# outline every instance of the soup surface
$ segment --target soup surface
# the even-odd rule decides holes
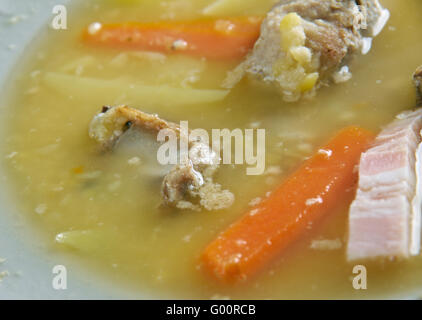
[[[247,211],[253,199],[265,196],[338,130],[348,125],[357,125],[377,132],[400,112],[415,105],[415,96],[410,76],[421,62],[422,43],[420,39],[422,4],[419,0],[382,0],[392,15],[387,27],[375,40],[371,52],[354,60],[351,66],[353,77],[348,83],[320,89],[315,98],[294,103],[285,103],[279,95],[254,87],[252,83],[242,82],[225,99],[215,102],[199,101],[192,105],[184,104],[165,91],[158,97],[146,99],[136,91],[141,85],[202,89],[220,89],[226,74],[236,66],[237,62],[220,62],[178,55],[149,54],[88,46],[80,40],[83,29],[93,21],[110,22],[203,19],[202,11],[212,0],[109,1],[86,1],[68,8],[68,30],[52,30],[27,54],[24,65],[15,71],[3,119],[2,159],[17,198],[30,223],[44,232],[43,241],[53,250],[67,251],[70,257],[103,272],[106,281],[165,298],[241,298],[268,299],[291,298],[366,298],[411,293],[422,286],[422,259],[418,257],[405,261],[375,261],[367,263],[368,290],[355,290],[352,285],[354,265],[346,262],[346,252],[348,202],[292,246],[258,277],[240,285],[223,285],[205,275],[198,267],[198,258],[205,246],[221,231]],[[164,168],[157,164],[155,139],[136,132],[130,133],[112,153],[99,153],[97,144],[88,137],[89,122],[102,106],[126,104],[175,122],[189,121],[189,128],[220,129],[261,128],[266,130],[266,173],[258,176],[247,175],[244,165],[223,165],[215,180],[235,194],[235,204],[228,209],[217,211],[184,211],[161,208],[160,187]],[[261,1],[258,6],[228,11],[226,15],[262,14],[271,7],[272,1]],[[311,246],[313,240],[337,240],[342,246],[335,250],[317,250]],[[56,236],[64,233],[65,240],[57,243]]]

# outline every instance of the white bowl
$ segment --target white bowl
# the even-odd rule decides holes
[[[64,254],[49,250],[39,232],[25,222],[25,214],[17,210],[15,203],[20,200],[8,188],[8,182],[3,172],[4,168],[0,167],[0,258],[7,258],[6,262],[0,264],[0,273],[7,270],[9,274],[0,283],[0,300],[5,299],[110,299],[155,298],[147,292],[135,292],[128,289],[113,287],[105,278],[95,274],[93,270],[84,270],[83,266],[72,262],[70,258]],[[18,63],[24,54],[47,29],[53,17],[52,8],[58,4],[66,5],[71,0],[63,0],[59,2],[48,0],[0,0],[0,94],[4,98],[0,100],[0,115],[5,112],[5,97],[8,87],[14,85],[7,80],[13,79],[13,70],[18,67]],[[65,265],[67,270],[67,290],[54,290],[52,283],[54,276],[52,268],[57,265]],[[408,297],[401,295],[395,298],[410,298],[417,296],[410,293]]]
[[[5,299],[83,299],[132,298],[145,298],[149,296],[119,288],[113,288],[103,277],[97,276],[93,270],[84,270],[82,266],[72,263],[71,259],[63,254],[52,252],[44,245],[45,241],[40,236],[39,232],[25,222],[25,215],[17,210],[14,201],[22,201],[8,189],[8,182],[4,174],[4,168],[0,166],[0,257],[7,260],[0,264],[0,272],[6,271],[10,274],[5,276],[0,283],[0,300]],[[0,0],[0,89],[2,98],[0,106],[0,115],[5,112],[7,88],[14,83],[8,83],[22,56],[47,29],[53,17],[52,8],[58,4],[68,4],[70,0],[63,0],[59,2],[48,0],[19,0]],[[52,282],[55,275],[52,268],[57,265],[65,265],[67,270],[67,290],[54,290]]]

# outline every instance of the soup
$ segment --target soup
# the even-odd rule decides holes
[[[417,291],[422,284],[421,257],[400,261],[377,260],[365,263],[368,275],[368,290],[355,290],[352,284],[354,263],[348,263],[345,257],[349,202],[345,202],[293,244],[260,274],[240,284],[221,283],[203,272],[198,261],[205,247],[222,231],[248,211],[253,203],[273,190],[340,129],[354,124],[377,133],[399,113],[415,106],[415,93],[409,77],[419,64],[422,45],[419,39],[421,3],[417,0],[398,1],[384,0],[383,5],[391,11],[391,18],[382,33],[376,38],[368,55],[356,57],[350,65],[354,77],[346,83],[321,88],[313,98],[286,103],[279,94],[243,81],[222,98],[225,92],[221,85],[227,74],[239,64],[238,60],[215,60],[180,54],[165,54],[88,45],[81,38],[84,29],[93,22],[112,23],[131,21],[146,22],[204,20],[203,10],[214,1],[209,0],[109,1],[80,2],[68,8],[68,30],[51,30],[28,54],[26,63],[12,75],[16,85],[8,92],[7,109],[3,119],[6,133],[2,148],[3,158],[14,192],[24,199],[20,205],[29,223],[42,230],[44,243],[52,250],[67,252],[69,257],[102,272],[106,281],[163,298],[293,299],[298,298],[368,298],[406,294]],[[217,129],[265,129],[265,173],[260,175],[247,175],[247,165],[222,165],[213,179],[234,194],[234,205],[222,210],[182,210],[162,207],[160,190],[164,168],[156,162],[156,137],[137,132],[129,133],[112,152],[100,152],[88,133],[90,122],[103,105],[129,105],[173,122],[188,121],[190,128]],[[270,9],[275,1],[261,1],[251,7],[225,9],[216,16],[261,15]],[[317,248],[321,240],[333,240],[338,246],[332,250]],[[148,89],[160,87],[159,94],[147,94]],[[180,88],[177,94],[164,88]]]

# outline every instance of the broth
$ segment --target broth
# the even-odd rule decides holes
[[[228,297],[233,299],[330,298],[365,298],[396,295],[412,292],[422,286],[422,260],[419,256],[406,261],[377,261],[365,264],[368,269],[368,289],[357,291],[352,288],[353,265],[346,262],[345,253],[348,203],[344,205],[281,256],[269,269],[247,283],[234,286],[222,285],[207,277],[198,268],[198,256],[206,245],[222,230],[247,211],[251,199],[263,196],[270,191],[339,129],[348,125],[358,125],[377,132],[400,112],[414,106],[415,97],[410,75],[421,62],[422,43],[420,39],[422,3],[417,0],[382,0],[392,15],[389,24],[375,41],[370,54],[355,59],[351,66],[353,78],[347,83],[321,89],[313,100],[287,104],[276,94],[255,88],[243,81],[227,98],[219,102],[172,106],[171,97],[166,97],[170,102],[154,106],[133,95],[108,93],[101,90],[82,92],[69,81],[66,95],[46,81],[46,76],[56,73],[115,81],[117,86],[138,83],[152,85],[182,85],[202,89],[218,89],[227,72],[235,67],[234,63],[215,62],[175,55],[166,57],[156,56],[152,60],[142,55],[86,46],[79,40],[83,28],[92,22],[144,21],[198,19],[201,9],[213,1],[207,0],[140,1],[138,6],[124,5],[111,1],[94,1],[69,8],[69,29],[65,31],[50,30],[47,37],[31,52],[29,62],[13,76],[16,84],[11,90],[3,120],[7,132],[2,149],[4,162],[14,189],[25,200],[20,205],[31,223],[43,231],[45,243],[53,250],[67,251],[70,258],[102,270],[110,282],[153,293],[161,297],[196,298]],[[223,166],[215,179],[235,194],[235,204],[227,210],[211,212],[197,212],[160,209],[160,169],[148,156],[153,145],[145,147],[127,141],[128,147],[123,146],[111,154],[100,154],[88,134],[89,123],[102,105],[126,104],[176,122],[188,119],[190,128],[266,128],[266,167],[275,173],[247,177],[244,166]],[[309,248],[313,239],[341,239],[343,244],[341,250],[319,251]],[[77,249],[57,244],[54,240],[57,234],[72,231],[86,231],[73,243]],[[139,156],[141,164],[127,161]]]

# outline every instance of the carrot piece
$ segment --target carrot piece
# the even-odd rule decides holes
[[[313,157],[309,159],[267,198],[251,210],[238,221],[233,224],[206,248],[201,257],[202,266],[216,278],[226,282],[234,282],[247,279],[255,274],[281,253],[286,247],[306,233],[310,224],[317,223],[340,203],[345,200],[356,183],[358,178],[355,168],[359,161],[361,153],[367,148],[374,137],[372,133],[361,128],[352,126],[342,130],[323,148],[318,151]]]
[[[138,23],[134,22],[115,24],[93,24],[86,28],[83,34],[83,39],[90,44],[130,50],[145,50],[166,53],[176,52],[213,59],[222,60],[239,59],[245,56],[254,45],[259,36],[262,19],[258,17],[246,17],[241,18],[179,22]]]

